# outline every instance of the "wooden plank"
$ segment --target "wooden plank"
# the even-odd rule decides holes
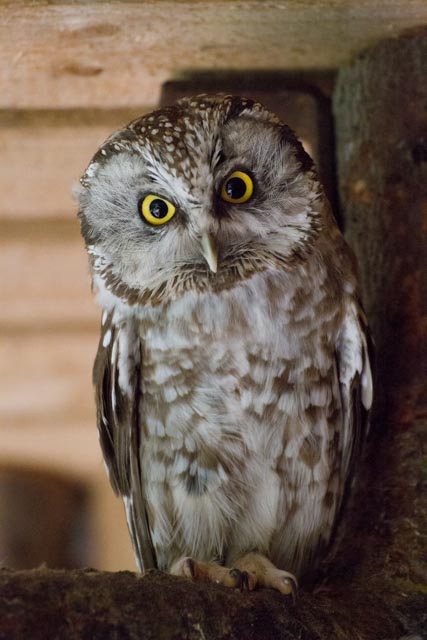
[[[0,423],[3,429],[17,429],[21,427],[50,426],[54,429],[64,429],[64,425],[95,425],[94,402],[91,375],[92,364],[96,351],[98,339],[97,331],[89,332],[24,333],[8,334],[2,333],[0,344]]]
[[[139,114],[139,109],[137,112],[121,111],[109,114],[99,113],[100,124],[96,125],[93,120],[97,116],[92,112],[87,114],[68,111],[60,117],[54,112],[49,111],[40,113],[26,112],[15,114],[11,112],[0,112],[0,156],[1,160],[0,183],[0,192],[2,196],[0,204],[0,218],[56,217],[73,218],[76,213],[76,205],[73,196],[73,191],[78,185],[79,179],[97,148],[116,128],[128,122]]]
[[[109,571],[121,571],[125,570],[136,571],[136,564],[127,527],[123,502],[113,492],[108,480],[104,468],[90,485],[90,498],[91,502],[90,513],[92,537],[94,541],[93,547],[93,557],[90,565],[98,569]]]
[[[91,378],[91,370],[97,344],[97,333],[64,333],[0,335],[0,437],[2,444],[0,452],[0,465],[16,467],[23,466],[33,469],[48,470],[82,479],[89,479],[103,467],[96,426],[95,407]]]
[[[0,225],[0,273],[7,275],[0,279],[0,306],[2,310],[0,318],[0,330],[16,333],[21,330],[46,332],[52,330],[81,327],[96,330],[98,325],[100,312],[92,297],[87,256],[80,234],[77,219],[65,224],[46,220],[35,223],[7,224]]]
[[[427,5],[424,0],[324,0],[315,3],[311,0],[279,0],[267,3],[262,0],[236,2],[231,0],[181,1],[160,0],[141,3],[109,1],[101,3],[65,2],[34,3],[30,0],[2,2],[0,17],[0,107],[59,108],[77,106],[152,106],[158,103],[162,83],[191,70],[331,69],[343,65],[357,53],[385,36],[396,35],[404,29],[427,23]]]
[[[96,427],[94,423],[81,424],[77,423],[57,424],[34,424],[16,427],[6,427],[0,421],[0,434],[2,441],[2,445],[0,449],[0,465],[2,469],[12,469],[33,470],[43,473],[49,472],[62,475],[71,480],[79,481],[85,484],[92,481],[96,475],[100,480],[108,482],[102,460],[102,454],[99,444]]]
[[[109,484],[98,439],[95,416],[95,405],[91,380],[91,370],[98,339],[97,332],[60,333],[0,335],[0,466],[4,469],[30,469],[34,471],[54,473],[83,484],[89,493],[90,505],[91,565],[106,570],[136,570],[122,503],[114,494]]]

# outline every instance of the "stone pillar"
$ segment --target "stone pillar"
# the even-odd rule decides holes
[[[346,234],[358,257],[363,285],[365,307],[370,319],[377,348],[377,387],[389,420],[410,425],[427,403],[427,79],[427,28],[407,32],[404,36],[384,42],[358,59],[355,63],[340,71],[334,100],[338,158],[339,187]]]

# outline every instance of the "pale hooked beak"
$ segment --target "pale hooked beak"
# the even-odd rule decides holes
[[[206,233],[201,237],[201,247],[202,253],[212,273],[216,273],[218,264],[218,250],[216,238],[212,234]]]

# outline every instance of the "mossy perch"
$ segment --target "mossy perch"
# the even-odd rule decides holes
[[[365,305],[372,324],[378,351],[377,391],[379,399],[366,457],[335,548],[321,569],[326,579],[320,581],[314,591],[302,590],[297,605],[272,590],[245,593],[152,572],[142,577],[126,572],[113,574],[90,571],[0,571],[0,640],[59,638],[63,640],[119,638],[230,640],[328,639],[393,640],[410,633],[427,639],[427,391],[426,386],[427,336],[427,85],[424,78],[427,65],[427,30],[419,30],[383,43],[340,72],[335,96],[339,181],[348,238],[358,254],[365,293]]]

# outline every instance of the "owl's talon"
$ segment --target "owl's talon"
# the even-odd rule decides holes
[[[256,584],[256,579],[247,572],[243,570],[242,575],[242,591],[251,591],[255,588]]]
[[[184,560],[183,567],[183,572],[186,578],[187,577],[193,579],[195,578],[195,564],[193,559],[189,557]]]
[[[264,586],[275,589],[286,595],[291,595],[294,604],[296,603],[298,592],[298,583],[296,577],[290,573],[276,568],[272,568],[267,571],[264,578]]]
[[[246,571],[242,571],[244,572],[241,572],[241,576],[240,591],[249,591],[249,577]]]
[[[251,571],[241,571],[244,576],[244,590],[247,591],[253,591],[258,585],[258,579],[255,573]]]
[[[298,584],[295,578],[293,577],[284,577],[283,579],[283,583],[290,588],[289,594],[293,596],[292,597],[293,604],[296,604],[298,596]]]
[[[242,591],[247,591],[251,590],[249,580],[249,574],[245,571],[241,571],[236,568],[230,569],[230,576],[236,579],[236,583],[235,587]]]
[[[242,590],[242,580],[243,578],[242,573],[238,568],[234,568],[229,571],[229,575],[234,581],[235,579],[235,588]]]

